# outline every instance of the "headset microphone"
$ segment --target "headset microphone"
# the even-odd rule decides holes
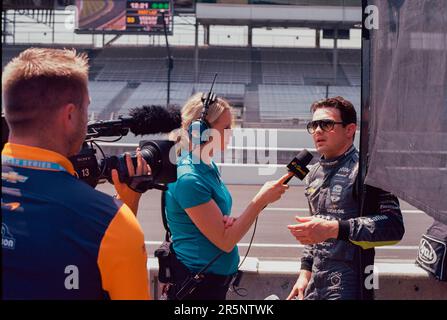
[[[189,136],[191,141],[193,145],[200,145],[208,141],[209,141],[209,133],[207,132],[211,127],[206,119],[210,103],[211,104],[216,102],[217,98],[216,94],[212,92],[213,88],[217,76],[216,72],[210,90],[208,93],[203,95],[201,99],[203,104],[203,110],[200,119],[193,121],[189,128]]]

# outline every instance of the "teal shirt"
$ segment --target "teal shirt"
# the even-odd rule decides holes
[[[195,225],[186,213],[185,209],[193,207],[209,202],[210,198],[214,200],[221,211],[223,215],[231,215],[232,197],[224,183],[222,181],[216,165],[212,160],[211,167],[199,160],[193,155],[187,154],[180,157],[177,162],[177,181],[168,185],[168,190],[166,193],[166,212],[168,224],[171,231],[175,251],[179,260],[193,272],[198,272],[222,251],[206,238]],[[214,262],[206,272],[221,275],[229,275],[237,272],[239,257],[237,246],[229,253],[224,253],[218,260]]]

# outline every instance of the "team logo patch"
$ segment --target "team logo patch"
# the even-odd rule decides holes
[[[330,281],[332,285],[332,286],[336,287],[340,286],[341,282],[341,274],[336,272],[330,275]]]
[[[432,264],[437,261],[437,255],[435,251],[431,245],[427,240],[423,239],[422,239],[420,243],[419,251],[418,255],[420,260],[427,264]]]
[[[15,248],[15,239],[9,231],[9,230],[6,224],[2,223],[1,233],[2,235],[2,248],[7,249],[14,250]]]
[[[1,205],[2,209],[5,209],[13,211],[23,211],[23,208],[19,208],[21,207],[21,204],[18,202],[16,202],[4,203],[2,200]],[[22,210],[17,210],[20,209]]]
[[[332,188],[331,192],[331,196],[330,197],[332,202],[338,202],[341,198],[341,193],[343,189],[344,188],[340,185],[334,185]]]
[[[358,171],[358,162],[352,170],[349,176],[349,179],[353,180],[356,175],[357,175]]]
[[[21,182],[21,183],[25,182],[28,178],[28,177],[20,175],[16,172],[15,171],[12,171],[8,172],[2,172],[2,180],[4,180],[8,182],[13,183]]]

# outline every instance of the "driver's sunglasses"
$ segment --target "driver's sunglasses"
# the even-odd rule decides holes
[[[324,131],[328,132],[334,129],[335,124],[340,124],[344,125],[344,122],[337,122],[333,120],[329,119],[323,119],[321,120],[310,121],[307,125],[307,130],[310,134],[314,134],[318,126]]]

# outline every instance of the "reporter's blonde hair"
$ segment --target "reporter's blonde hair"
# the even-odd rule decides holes
[[[182,126],[180,130],[176,130],[173,134],[174,138],[177,142],[177,154],[180,154],[181,150],[189,150],[190,139],[189,138],[188,130],[193,121],[200,119],[203,111],[203,103],[201,99],[203,93],[199,92],[190,97],[184,105],[181,111],[182,121]],[[227,100],[222,98],[218,97],[215,102],[209,105],[208,113],[207,114],[206,119],[211,126],[222,114],[226,110],[232,110],[232,108]]]

